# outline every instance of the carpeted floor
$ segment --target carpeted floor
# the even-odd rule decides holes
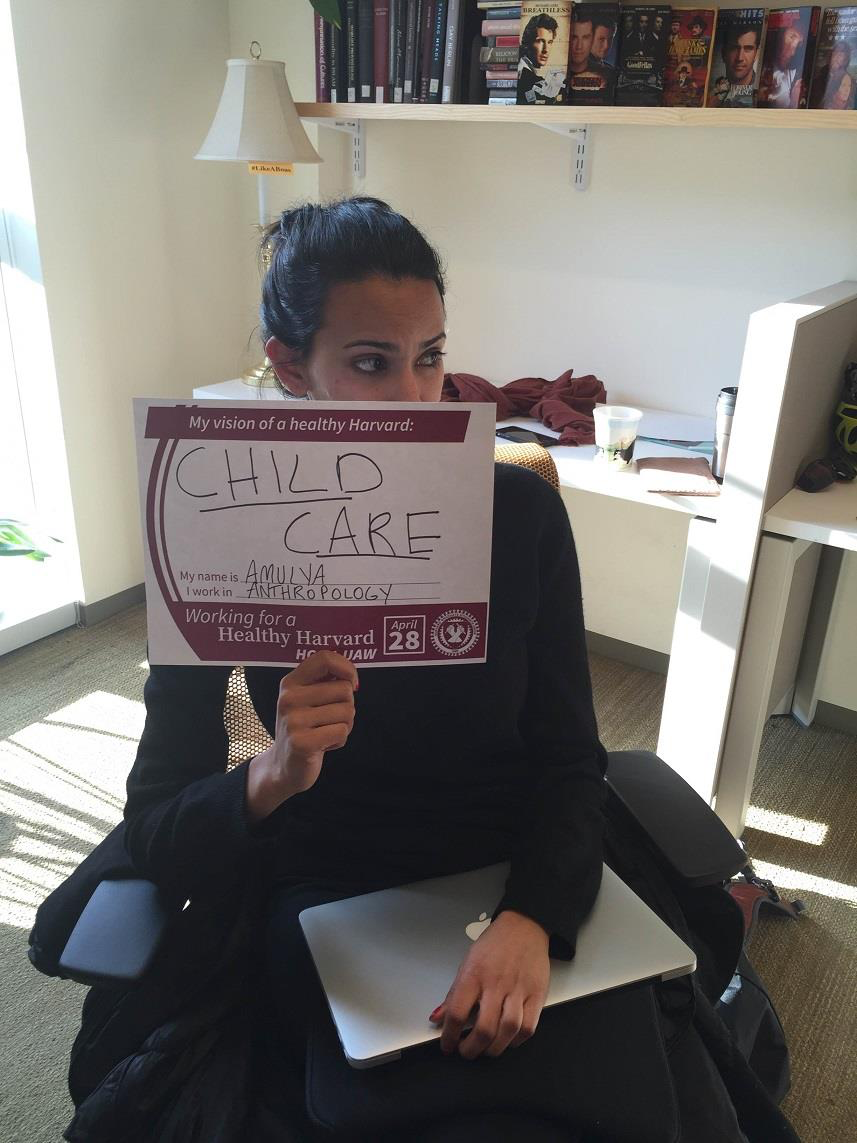
[[[37,904],[120,819],[126,778],[142,723],[141,691],[146,672],[144,612],[139,607],[87,631],[69,630],[0,659],[0,947],[3,1036],[0,1045],[0,1139],[5,1143],[58,1143],[72,1112],[65,1085],[66,1062],[85,990],[80,985],[39,976],[26,959],[26,939]],[[857,804],[852,792],[857,774],[857,739],[819,727],[803,732],[790,719],[775,719],[766,730],[745,841],[760,873],[773,878],[786,897],[802,897],[808,910],[798,922],[772,917],[761,920],[750,954],[771,992],[792,1046],[793,1087],[785,1105],[804,1143],[846,1143],[854,1138],[857,1119],[857,868]],[[664,680],[659,676],[593,656],[592,669],[602,737],[609,749],[655,748]]]

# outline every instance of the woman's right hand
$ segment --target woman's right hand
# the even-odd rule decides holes
[[[264,818],[286,799],[311,787],[318,780],[326,751],[341,748],[348,739],[355,717],[354,695],[358,686],[357,669],[351,661],[336,652],[320,651],[312,654],[281,680],[278,698],[274,744],[251,761],[248,776],[247,802],[249,815],[255,820]]]

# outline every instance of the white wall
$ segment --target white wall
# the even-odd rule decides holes
[[[854,219],[857,147],[855,133],[605,127],[594,130],[591,188],[574,192],[569,183],[570,145],[557,136],[532,125],[480,127],[470,124],[370,124],[367,188],[406,211],[437,241],[449,264],[450,363],[501,382],[523,374],[553,377],[568,367],[601,377],[612,400],[638,399],[652,406],[710,415],[719,387],[737,381],[748,314],[774,300],[805,292],[856,272],[857,232]]]
[[[189,396],[193,386],[235,375],[254,321],[247,283],[252,257],[252,218],[241,218],[239,172],[233,165],[192,161],[217,106],[228,53],[228,0],[13,0],[12,13],[36,217],[81,559],[85,601],[89,604],[142,582],[142,564],[131,406],[132,396]]]

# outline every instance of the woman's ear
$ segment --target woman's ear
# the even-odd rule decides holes
[[[307,395],[308,389],[304,366],[300,363],[298,351],[287,347],[275,337],[270,337],[265,343],[265,350],[276,376],[288,391],[295,397],[302,398]]]

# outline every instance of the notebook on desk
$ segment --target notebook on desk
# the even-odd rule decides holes
[[[508,863],[430,880],[307,908],[299,916],[346,1058],[353,1067],[367,1068],[399,1058],[404,1050],[440,1037],[440,1030],[430,1023],[427,1016],[443,1001],[471,944],[489,923],[490,915],[502,896],[509,868]],[[576,956],[569,962],[551,959],[551,977],[546,1007],[627,985],[686,974],[696,969],[695,954],[605,865],[600,891],[592,911],[579,931]]]

